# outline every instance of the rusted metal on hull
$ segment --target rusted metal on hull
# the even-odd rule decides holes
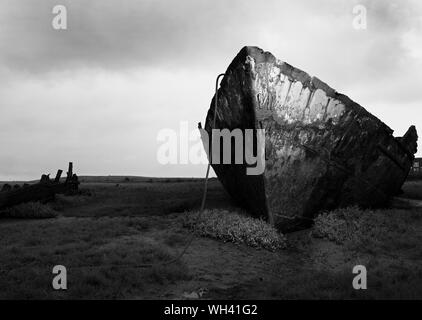
[[[321,210],[357,204],[366,207],[377,207],[386,205],[391,197],[398,193],[411,167],[416,149],[417,134],[413,125],[402,139],[393,137],[393,131],[384,123],[344,95],[340,94],[320,80],[275,58],[272,54],[255,47],[244,47],[229,66],[218,93],[218,110],[214,128],[265,129],[266,160],[264,173],[257,176],[246,176],[246,165],[224,164],[212,164],[218,177],[230,195],[254,215],[268,217],[281,227],[294,217],[311,219]],[[205,129],[211,136],[211,130],[214,126],[213,112],[214,98],[206,119]]]

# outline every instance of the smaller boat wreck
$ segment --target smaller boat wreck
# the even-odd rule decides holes
[[[211,138],[211,129],[265,129],[265,167],[263,173],[258,175],[247,175],[246,170],[249,165],[232,163],[226,164],[212,164],[213,169],[229,194],[243,207],[257,217],[263,217],[285,232],[309,221],[321,211],[354,205],[365,207],[380,207],[387,206],[392,197],[399,193],[412,165],[417,148],[417,131],[412,125],[403,137],[393,137],[393,130],[372,114],[346,96],[337,92],[322,81],[276,58],[270,53],[255,47],[244,47],[229,66],[218,90],[218,111],[214,122],[215,96],[212,101],[206,118],[205,129]]]
[[[8,184],[3,185],[0,191],[0,210],[27,202],[47,202],[53,200],[56,194],[77,194],[79,186],[78,176],[73,171],[73,164],[71,161],[68,168],[66,179],[60,179],[63,171],[59,169],[54,180],[50,179],[49,175],[43,174],[39,182],[29,184],[15,185],[12,189],[12,186]]]

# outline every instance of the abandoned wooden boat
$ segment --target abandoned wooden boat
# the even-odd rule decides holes
[[[346,96],[337,92],[322,81],[276,58],[270,53],[255,47],[244,47],[229,66],[218,90],[218,108],[214,126],[214,111],[215,95],[212,101],[206,118],[205,129],[210,137],[212,129],[265,129],[265,171],[257,176],[246,174],[247,164],[212,164],[213,169],[229,194],[242,206],[256,216],[264,217],[282,229],[286,229],[298,222],[310,220],[320,211],[353,205],[364,207],[385,207],[394,195],[399,193],[412,165],[417,148],[417,135],[415,127],[411,126],[403,137],[393,137],[393,130],[372,114]]]
[[[59,180],[61,179],[62,170],[58,170],[55,179],[51,180],[48,175],[43,174],[39,182],[32,184],[16,185],[13,188],[7,184],[3,185],[0,194],[0,210],[9,207],[28,202],[47,202],[53,200],[56,194],[73,194],[78,192],[79,181],[77,175],[73,173],[73,165],[70,161],[66,179],[63,181]]]

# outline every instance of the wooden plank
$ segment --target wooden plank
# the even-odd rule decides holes
[[[57,183],[61,182],[60,181],[61,176],[63,171],[62,171],[60,168],[57,172],[54,182]]]
[[[72,178],[73,174],[73,163],[71,162],[69,162],[69,165],[67,175],[66,182],[70,182]]]

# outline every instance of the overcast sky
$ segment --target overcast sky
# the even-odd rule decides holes
[[[211,99],[216,75],[224,71],[237,52],[245,45],[255,45],[273,53],[276,57],[320,78],[338,91],[346,94],[389,125],[397,135],[402,135],[411,124],[415,124],[422,137],[422,1],[364,1],[324,0],[320,1],[178,0],[115,0],[46,0],[0,0],[0,180],[37,178],[43,173],[54,173],[59,168],[65,169],[68,161],[73,161],[77,174],[87,175],[204,176],[204,165],[162,165],[157,162],[156,155],[159,144],[156,139],[159,130],[165,128],[179,129],[180,121],[188,121],[192,129],[205,118]],[[359,2],[367,7],[367,30],[353,29],[353,7]],[[52,7],[61,4],[67,8],[67,30],[54,30]]]

